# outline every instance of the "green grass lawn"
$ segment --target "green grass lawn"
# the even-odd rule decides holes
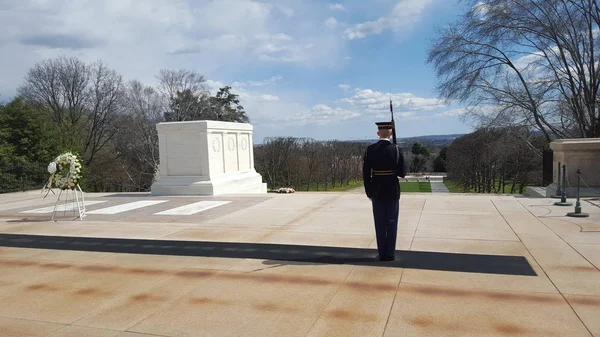
[[[478,193],[473,189],[465,191],[462,186],[458,183],[454,181],[446,179],[444,179],[444,183],[448,189],[451,193]],[[510,194],[510,190],[512,185],[512,183],[508,183],[506,184],[505,185],[505,194]],[[524,194],[527,188],[526,186],[523,192]],[[515,193],[518,194],[518,188]],[[498,184],[497,182],[496,187],[498,187],[499,183]],[[500,193],[502,193],[501,189],[500,188]]]
[[[400,182],[402,192],[418,192],[431,193],[431,187],[429,182]],[[340,185],[342,186],[336,184],[336,188],[331,188],[331,184],[329,184],[327,192],[341,192],[355,189],[363,187],[362,181],[354,181],[347,185]],[[296,192],[306,192],[306,185],[296,189]],[[325,184],[319,184],[319,188],[318,192],[324,192]],[[310,191],[313,192],[317,191],[317,184],[312,184]]]
[[[351,181],[348,185],[344,184],[342,185],[336,184],[334,189],[331,183],[328,184],[327,188],[329,189],[325,190],[325,184],[321,183],[318,186],[318,191],[316,183],[311,184],[310,192],[337,192],[346,191],[362,187],[363,185],[362,181]],[[307,185],[304,185],[297,188],[295,188],[296,192],[307,192]]]
[[[424,193],[431,192],[431,187],[429,182],[401,182],[401,191],[404,192],[422,192]]]
[[[404,192],[431,192],[431,187],[429,182],[400,182],[401,186],[401,191]],[[334,189],[330,189],[329,191],[345,191],[363,187],[362,181],[358,181],[349,185],[341,186]]]
[[[363,186],[363,182],[361,181],[354,181],[349,183],[351,184],[347,185],[341,185],[343,186],[338,185],[337,184],[335,188],[331,188],[331,185],[328,186],[328,191],[334,192],[345,191],[346,191],[359,188]],[[320,185],[319,191],[324,190],[324,185]],[[315,187],[310,191],[316,190],[316,184]]]
[[[465,192],[462,187],[457,183],[453,181],[445,179],[444,178],[444,183],[445,185],[451,193],[465,193]]]

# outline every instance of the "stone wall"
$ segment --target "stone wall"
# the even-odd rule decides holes
[[[553,183],[547,187],[547,196],[552,196],[556,193],[557,184],[562,183],[562,177],[560,183],[558,180],[558,165],[560,162],[562,175],[562,164],[566,165],[568,186],[567,192],[569,197],[576,197],[577,175],[577,170],[580,169],[582,178],[586,182],[581,184],[581,196],[596,196],[600,195],[600,138],[589,138],[587,139],[565,139],[552,142],[550,146],[553,151]]]

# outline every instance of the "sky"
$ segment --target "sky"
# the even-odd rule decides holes
[[[128,80],[139,80],[148,85],[156,85],[159,69],[189,69],[205,75],[207,88],[214,94],[219,87],[230,85],[233,93],[238,94],[254,128],[254,143],[261,143],[265,137],[287,136],[347,140],[376,138],[376,122],[390,120],[389,101],[392,96],[398,137],[467,133],[473,130],[469,124],[461,122],[460,115],[465,112],[459,104],[446,104],[436,96],[434,68],[426,63],[427,51],[439,30],[456,19],[465,10],[457,0],[340,0],[336,2],[307,0],[3,0],[0,5],[0,99],[5,101],[14,96],[26,73],[37,61],[61,55],[74,56],[89,63],[100,59]]]

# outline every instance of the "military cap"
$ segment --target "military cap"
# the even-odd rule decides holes
[[[376,122],[376,124],[378,127],[378,129],[392,129],[392,122]]]

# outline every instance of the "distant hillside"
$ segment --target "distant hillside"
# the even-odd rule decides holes
[[[439,148],[444,147],[449,145],[456,139],[464,135],[465,134],[451,134],[447,135],[428,135],[412,137],[407,137],[403,138],[399,137],[396,139],[398,144],[404,143],[409,144],[416,143],[420,143],[424,144],[429,148]],[[342,140],[342,142],[353,142],[370,143],[374,143],[379,140],[374,138],[372,139],[364,139]],[[263,142],[253,144],[256,146],[262,146]]]
[[[428,135],[413,137],[397,138],[398,144],[404,143],[408,145],[414,143],[420,143],[425,144],[428,148],[437,147],[442,147],[450,145],[454,140],[464,135],[465,134],[451,134],[449,135]],[[370,139],[366,140],[361,140],[361,142],[372,143],[377,142],[377,139]],[[350,140],[347,142],[353,142],[358,140]]]

